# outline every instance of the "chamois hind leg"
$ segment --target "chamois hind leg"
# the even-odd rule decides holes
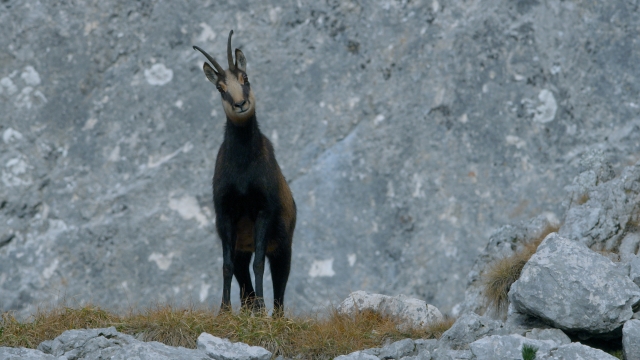
[[[274,305],[273,316],[282,316],[284,309],[284,294],[290,271],[291,257],[291,247],[287,246],[282,246],[273,253],[268,255],[273,285],[274,301]]]
[[[249,266],[251,261],[252,252],[242,252],[238,251],[235,253],[234,268],[234,276],[235,276],[240,288],[240,295],[242,307],[252,308],[255,298],[255,293],[252,284],[250,270]]]
[[[230,296],[231,284],[234,272],[234,262],[235,244],[236,232],[230,217],[226,216],[218,216],[216,222],[219,236],[221,238],[223,254],[223,294],[221,306],[221,311],[230,311],[231,307]]]

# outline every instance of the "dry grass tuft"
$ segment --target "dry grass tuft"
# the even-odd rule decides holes
[[[64,306],[47,310],[39,309],[28,322],[23,322],[19,321],[10,313],[4,313],[0,315],[0,346],[35,348],[42,341],[55,338],[63,332],[70,329],[95,328],[113,326],[118,323],[119,317],[91,305],[87,305],[79,309],[75,309]]]
[[[262,346],[277,355],[310,359],[328,359],[355,351],[380,346],[385,342],[407,338],[437,338],[453,324],[454,319],[447,319],[423,329],[406,329],[398,326],[399,322],[395,319],[368,311],[361,312],[354,316],[341,315],[333,308],[328,315],[271,317],[244,311],[237,313],[216,313],[211,309],[183,308],[166,305],[159,305],[137,313],[132,311],[124,315],[113,314],[91,305],[76,309],[64,306],[47,310],[40,310],[26,322],[19,321],[9,313],[2,314],[0,320],[0,346],[35,348],[42,341],[52,339],[69,329],[94,328],[114,326],[121,332],[140,337],[146,341],[158,341],[168,345],[195,348],[197,337],[203,332],[256,346]]]
[[[193,307],[187,308],[178,308],[168,305],[156,305],[155,307],[149,308],[140,313],[131,312],[122,318],[120,327],[117,327],[119,331],[137,336],[145,341],[157,341],[172,346],[180,346],[190,348],[195,348],[197,336],[204,331],[203,329],[211,326],[215,319],[212,313],[204,309],[198,309]]]
[[[451,328],[457,319],[452,317],[446,317],[441,321],[435,322],[428,325],[427,331],[433,335],[432,339],[433,338],[439,339],[443,334],[445,332]]]
[[[512,284],[520,277],[523,268],[536,251],[539,245],[545,237],[551,233],[558,231],[559,226],[547,226],[538,237],[524,244],[523,248],[518,251],[511,256],[500,259],[489,266],[484,275],[484,296],[487,302],[487,306],[495,309],[497,313],[505,313],[508,307],[508,293]]]
[[[527,247],[522,251],[518,252],[511,256],[501,259],[497,261],[489,267],[485,274],[485,281],[484,295],[488,306],[494,308],[498,313],[502,313],[508,308],[508,292],[511,286],[519,277],[524,266],[529,259],[535,252],[535,248],[530,252],[531,247]]]

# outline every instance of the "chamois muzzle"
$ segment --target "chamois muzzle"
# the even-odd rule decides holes
[[[245,100],[242,101],[234,104],[234,107],[238,109],[237,112],[243,112],[247,110],[247,108],[245,108],[245,106],[247,103],[247,101]]]

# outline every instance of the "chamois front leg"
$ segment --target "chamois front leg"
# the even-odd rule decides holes
[[[265,262],[267,245],[267,239],[266,237],[269,224],[269,219],[265,211],[260,211],[256,219],[254,232],[255,252],[253,267],[255,278],[255,290],[256,298],[254,304],[255,309],[261,310],[265,308],[263,289],[263,279]]]
[[[222,237],[223,263],[223,294],[221,306],[221,311],[231,311],[230,293],[232,280],[234,272],[234,258],[236,238],[236,230],[232,217],[219,214],[217,217],[216,222],[218,229],[218,234]]]
[[[243,308],[252,308],[255,297],[255,292],[252,285],[250,266],[251,260],[253,253],[249,252],[236,251],[234,262],[234,275],[240,287],[240,292],[241,304]]]

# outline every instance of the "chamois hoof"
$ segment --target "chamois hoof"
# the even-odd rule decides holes
[[[266,309],[265,304],[263,298],[256,298],[253,303],[252,309],[254,313],[257,313],[266,312]]]
[[[230,313],[232,312],[232,308],[230,304],[221,303],[219,314],[223,314]]]

